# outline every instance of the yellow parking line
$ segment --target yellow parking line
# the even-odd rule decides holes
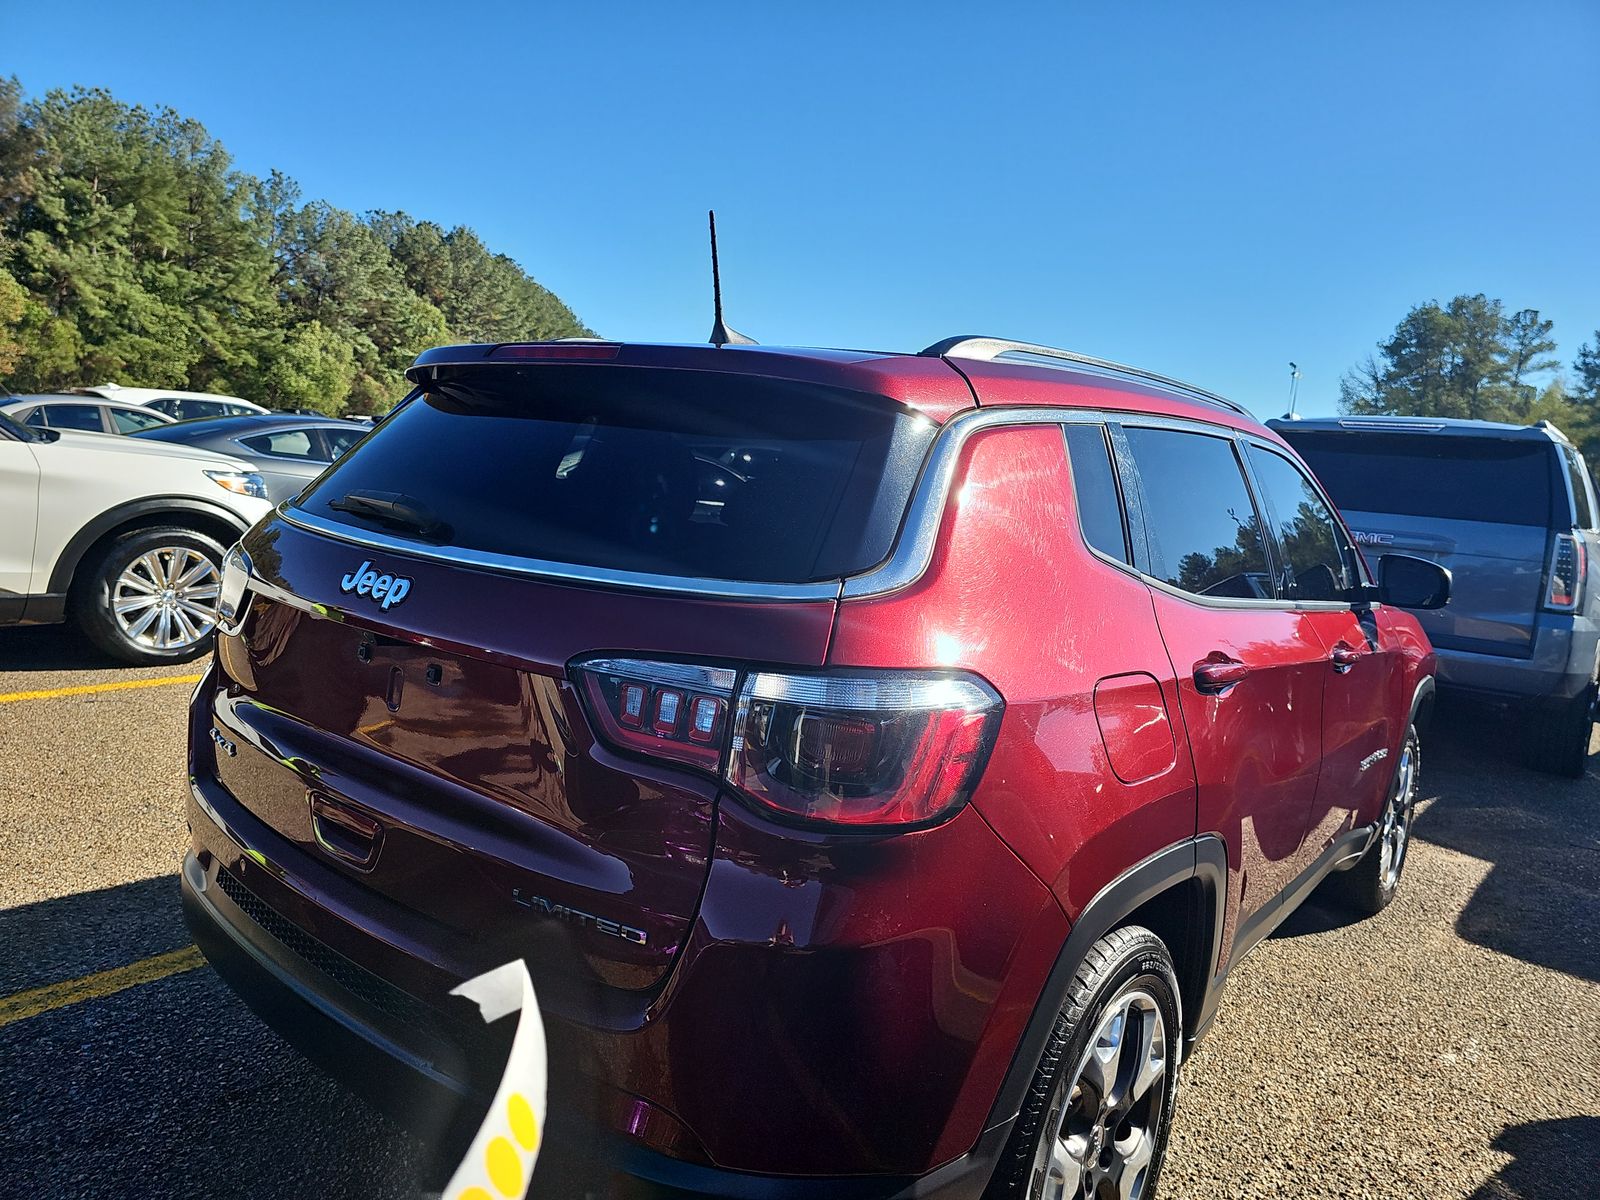
[[[49,699],[117,691],[196,683],[203,677],[198,674],[192,675],[172,676],[150,679],[128,680],[97,684],[79,685],[54,689],[0,693],[0,703]]]
[[[0,1027],[56,1009],[105,996],[202,966],[206,962],[197,946],[192,944],[177,950],[104,971],[0,998]]]

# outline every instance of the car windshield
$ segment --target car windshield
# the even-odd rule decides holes
[[[1438,519],[1543,526],[1551,520],[1554,463],[1551,443],[1543,440],[1428,434],[1327,432],[1284,430],[1283,435],[1301,453],[1341,510]]]
[[[887,556],[934,425],[884,398],[780,380],[711,372],[657,371],[623,367],[497,367],[472,371],[398,409],[367,442],[344,458],[299,503],[306,511],[338,522],[397,532],[355,493],[401,495],[410,510],[426,512],[441,541],[473,551],[604,569],[755,582],[798,583],[833,578],[867,569]]]

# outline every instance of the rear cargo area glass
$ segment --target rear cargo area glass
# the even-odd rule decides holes
[[[495,554],[612,570],[764,583],[799,583],[836,578],[872,567],[888,555],[935,426],[887,398],[743,374],[656,370],[604,365],[493,365],[448,369],[311,489],[298,506],[318,516],[359,529]],[[400,493],[449,529],[432,539],[330,506],[353,491]]]
[[[1301,433],[1281,431],[1311,467],[1341,510],[1545,527],[1552,519],[1553,445],[1546,441],[1424,434]]]

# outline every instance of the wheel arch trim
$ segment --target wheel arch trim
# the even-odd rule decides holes
[[[1198,964],[1191,964],[1188,978],[1180,978],[1180,1005],[1185,1051],[1192,1045],[1201,1012],[1213,1006],[1204,1002],[1182,1009],[1182,993],[1193,989],[1203,999],[1211,988],[1221,986],[1218,970],[1226,904],[1227,856],[1225,844],[1216,834],[1205,834],[1168,846],[1128,869],[1101,889],[1079,914],[1049,973],[990,1112],[986,1130],[1011,1123],[1017,1117],[1056,1020],[1077,971],[1092,945],[1147,903],[1174,889],[1197,883],[1206,900],[1198,914],[1204,921]]]
[[[69,589],[85,556],[94,545],[121,526],[150,517],[168,515],[180,520],[184,517],[200,516],[217,521],[235,530],[237,537],[249,529],[249,523],[223,505],[188,496],[154,496],[123,503],[103,512],[84,525],[67,543],[50,571],[47,590],[52,593],[64,593]]]

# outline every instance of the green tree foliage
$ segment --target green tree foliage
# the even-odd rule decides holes
[[[1480,294],[1456,296],[1444,307],[1433,301],[1412,308],[1378,353],[1342,378],[1341,410],[1354,414],[1398,414],[1516,421],[1536,398],[1539,390],[1529,378],[1557,367],[1551,323],[1529,308],[1507,315],[1501,302]]]
[[[1378,351],[1342,378],[1340,406],[1345,413],[1458,417],[1525,423],[1547,420],[1564,431],[1592,463],[1600,466],[1600,331],[1596,331],[1593,345],[1582,345],[1573,364],[1574,380],[1571,387],[1560,375],[1537,382],[1560,368],[1552,323],[1530,308],[1507,314],[1501,301],[1481,295],[1457,297],[1444,307],[1433,301],[1413,307]]]
[[[102,90],[57,91],[28,102],[16,80],[0,80],[0,379],[15,390],[41,390],[105,382],[231,392],[285,407],[369,411],[388,406],[403,389],[402,368],[426,346],[456,340],[517,340],[590,334],[565,305],[506,256],[492,254],[468,228],[448,230],[392,212],[358,216],[319,201],[303,203],[295,182],[275,170],[265,181],[235,170],[226,151],[200,125],[173,112],[126,105]]]

